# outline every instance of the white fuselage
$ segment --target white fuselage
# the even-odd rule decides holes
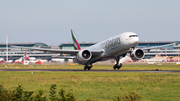
[[[131,32],[125,32],[125,33],[118,35],[114,37],[112,37],[104,41],[100,42],[85,49],[83,50],[90,50],[88,51],[97,50],[102,50],[103,52],[100,56],[96,57],[92,57],[90,60],[83,63],[80,64],[85,64],[89,63],[91,64],[98,61],[102,61],[107,60],[111,58],[117,57],[118,55],[122,55],[127,53],[130,48],[134,48],[138,45],[139,41],[139,39],[135,33]]]

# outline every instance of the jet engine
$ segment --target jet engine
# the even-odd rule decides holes
[[[144,56],[144,51],[141,49],[136,49],[134,50],[133,50],[130,56],[132,60],[136,61],[141,60]]]
[[[79,53],[77,55],[77,57],[78,61],[82,62],[90,60],[92,56],[92,53],[88,50],[83,50],[79,51]]]

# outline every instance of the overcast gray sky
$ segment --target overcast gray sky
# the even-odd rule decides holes
[[[72,28],[79,42],[98,42],[121,33],[129,31],[134,32],[139,35],[140,41],[175,41],[180,40],[180,0],[0,0],[0,43],[5,43],[5,33],[9,33],[9,43],[20,42],[41,42],[45,43],[49,45],[57,45],[61,43],[68,42],[72,42],[70,31]]]

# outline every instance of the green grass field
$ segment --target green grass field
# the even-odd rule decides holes
[[[30,72],[4,72],[0,71],[0,85],[4,85],[4,87],[10,90],[15,89],[18,85],[22,85],[23,89],[30,91],[38,92],[38,88],[44,90],[44,94],[49,97],[49,89],[51,84],[57,84],[57,93],[62,87],[66,92],[72,92],[75,97],[78,101],[86,100],[89,98],[93,100],[104,101],[104,100],[111,101],[119,96],[122,100],[124,96],[129,94],[129,92],[136,92],[136,94],[140,95],[142,101],[179,101],[180,97],[180,73],[139,73],[105,72],[33,72],[33,74]],[[121,69],[132,70],[153,70],[157,69],[162,70],[180,70],[180,66],[176,65],[171,65],[167,64],[168,65],[125,65]],[[15,68],[16,67],[28,69],[28,68],[49,69],[53,68],[54,69],[64,68],[67,69],[83,69],[83,66],[71,66],[67,65],[55,66],[49,66],[35,65],[32,67],[27,67],[20,65],[14,65],[8,68]],[[91,69],[112,69],[112,66],[106,65],[108,66],[96,65]],[[7,67],[2,66],[1,64],[0,69],[7,69]]]
[[[48,64],[40,65],[25,65],[19,64],[21,65],[0,65],[0,69],[77,69],[82,70],[84,69],[84,65],[67,65],[69,64],[65,65],[46,65]],[[123,65],[123,67],[119,70],[157,70],[155,69],[164,70],[180,70],[180,65],[175,65],[175,63],[168,63],[170,64],[154,65],[139,64],[129,65]],[[113,66],[114,64],[110,65],[93,65],[92,69],[90,70],[113,70]]]

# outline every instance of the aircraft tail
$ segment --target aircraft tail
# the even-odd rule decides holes
[[[28,61],[29,59],[29,57],[27,53],[26,52],[26,56],[25,56]]]
[[[73,32],[71,28],[71,33],[73,41],[75,51],[76,50],[81,50],[80,46],[76,38],[73,33]]]

